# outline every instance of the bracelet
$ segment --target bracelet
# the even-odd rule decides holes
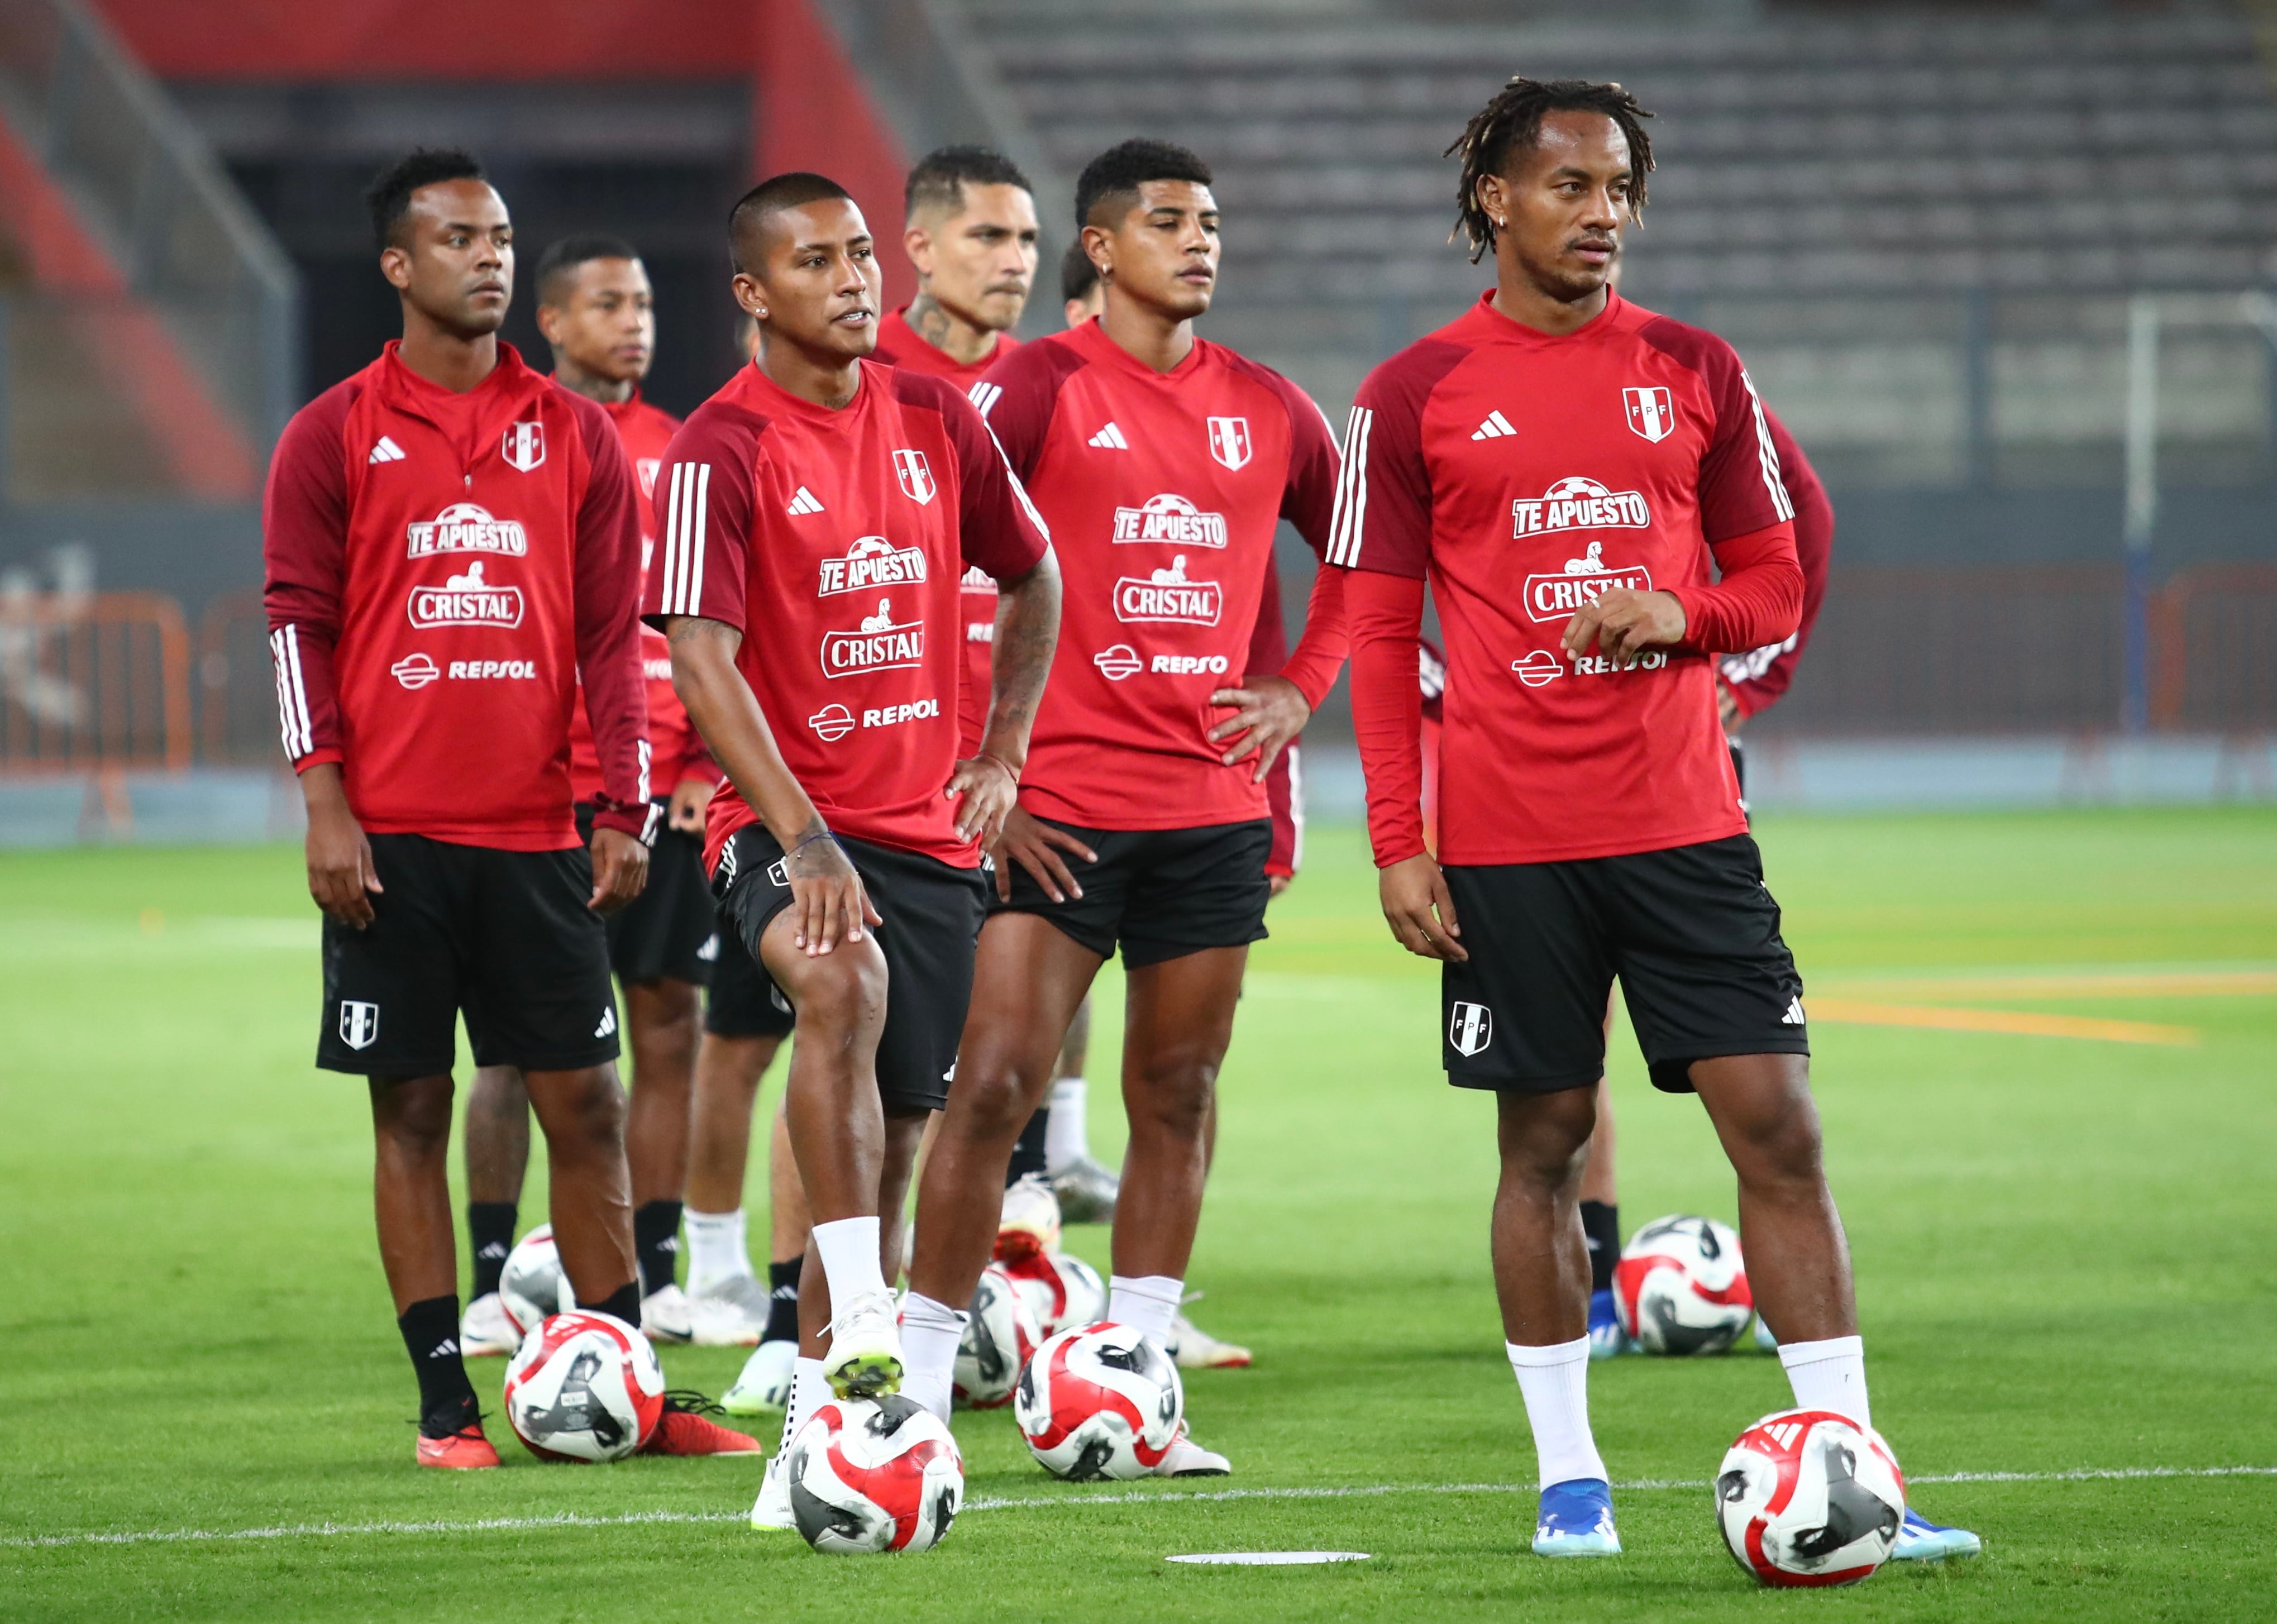
[[[1017,789],[1022,781],[1020,773],[1001,759],[986,751],[977,751],[974,759],[989,761],[1006,772]]]
[[[835,843],[835,835],[826,828],[803,837],[785,852],[784,857],[787,862],[806,845],[817,840],[829,840]]]

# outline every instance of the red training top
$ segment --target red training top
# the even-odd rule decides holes
[[[645,683],[651,756],[649,778],[654,794],[666,797],[682,782],[694,779],[715,787],[720,775],[692,728],[673,685],[668,644],[659,631],[643,625],[640,649]],[[599,404],[616,426],[639,486],[643,584],[652,560],[655,544],[654,490],[663,454],[680,425],[678,419],[642,400],[636,391],[626,402]],[[601,789],[601,774],[590,726],[582,703],[573,715],[571,766],[574,794],[580,802],[589,802]]]
[[[854,401],[834,411],[783,391],[753,362],[691,415],[666,451],[662,550],[643,601],[650,625],[680,615],[717,620],[743,633],[735,664],[755,695],[785,762],[833,831],[925,853],[961,867],[979,866],[978,843],[958,840],[945,787],[956,760],[957,582],[969,564],[1001,579],[1024,576],[1049,548],[1049,538],[971,402],[941,380],[864,362]],[[723,782],[708,808],[706,863],[713,865],[727,838],[757,816],[733,784]]]
[[[1242,675],[1276,529],[1286,516],[1317,551],[1325,548],[1340,462],[1332,433],[1310,397],[1269,369],[1201,339],[1171,372],[1158,373],[1116,345],[1095,321],[1029,344],[992,370],[972,393],[1052,529],[1064,584],[1062,623],[1052,676],[1038,712],[1021,798],[1029,811],[1089,828],[1129,830],[1209,826],[1267,817],[1269,800],[1251,761],[1226,766],[1206,731],[1231,713],[1209,697]],[[1316,708],[1344,663],[1343,572],[1321,571],[1298,651],[1283,670]]]
[[[994,579],[977,566],[964,572],[960,607],[964,655],[958,700],[959,757],[970,758],[979,751],[993,691],[992,655],[998,593]],[[908,325],[905,309],[889,314],[880,321],[879,342],[871,358],[883,364],[902,367],[947,380],[961,392],[969,392],[989,369],[1019,347],[1019,339],[1001,332],[990,353],[979,362],[961,364]]]
[[[1836,519],[1826,491],[1800,447],[1778,416],[1766,408],[1763,413],[1778,457],[1781,477],[1793,502],[1795,545],[1804,583],[1800,627],[1786,638],[1745,652],[1723,655],[1718,667],[1742,717],[1753,716],[1774,704],[1788,691],[1825,598]]]
[[[404,365],[392,341],[377,360],[305,406],[287,425],[273,454],[263,507],[265,599],[286,751],[297,770],[339,762],[350,808],[366,830],[522,851],[575,847],[568,741],[581,670],[600,747],[597,824],[638,835],[649,825],[646,725],[638,643],[639,500],[618,435],[600,407],[537,374],[504,342],[491,376],[463,395],[424,380]]]
[[[1714,704],[1711,656],[1782,638],[1797,626],[1802,594],[1788,497],[1763,411],[1739,358],[1722,339],[1610,296],[1606,310],[1573,334],[1550,337],[1502,316],[1486,294],[1466,316],[1376,367],[1356,398],[1329,560],[1352,571],[1353,698],[1376,861],[1384,865],[1422,852],[1417,641],[1427,574],[1441,613],[1447,661],[1439,858],[1463,865],[1568,860],[1664,849],[1735,835],[1747,828]],[[1576,608],[1612,587],[1672,591],[1686,611],[1685,641],[1618,666],[1601,653],[1567,656],[1559,641]],[[1710,550],[1723,578],[1710,584]]]

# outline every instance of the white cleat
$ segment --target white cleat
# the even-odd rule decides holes
[[[642,1301],[640,1330],[653,1342],[690,1344],[696,1341],[689,1300],[675,1284],[646,1296]]]
[[[755,1346],[763,1339],[773,1306],[769,1288],[749,1271],[725,1277],[687,1293],[689,1300],[702,1311],[720,1315],[721,1325],[734,1327],[734,1339],[716,1346]]]
[[[898,1323],[898,1302],[892,1291],[878,1291],[857,1295],[846,1304],[828,1327],[829,1345],[823,1361],[823,1376],[838,1398],[871,1399],[899,1391],[905,1368]]]
[[[997,1261],[1012,1261],[1058,1253],[1061,1245],[1062,1216],[1058,1200],[1048,1182],[1040,1176],[1031,1174],[1013,1183],[1004,1193],[998,1235],[993,1253]]]
[[[510,1355],[519,1347],[520,1336],[505,1313],[500,1295],[495,1291],[476,1298],[463,1313],[459,1340],[462,1355],[471,1357]]]
[[[1249,1348],[1215,1338],[1200,1330],[1181,1311],[1173,1321],[1168,1350],[1179,1368],[1186,1369],[1247,1368],[1253,1361]]]
[[[751,1415],[785,1411],[788,1404],[798,1345],[788,1339],[762,1342],[748,1359],[739,1377],[721,1399],[722,1408],[733,1415]]]
[[[1190,1438],[1182,1422],[1170,1446],[1161,1461],[1153,1469],[1152,1475],[1169,1478],[1224,1476],[1231,1475],[1228,1457],[1202,1448]]]
[[[1755,1346],[1760,1351],[1775,1352],[1778,1346],[1778,1339],[1759,1313],[1755,1321],[1753,1334]]]
[[[764,1532],[796,1530],[797,1525],[793,1509],[786,1469],[787,1452],[780,1452],[768,1461],[760,1490],[750,1513],[750,1527],[755,1530]]]

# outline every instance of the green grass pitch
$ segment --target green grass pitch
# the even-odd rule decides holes
[[[369,1230],[369,1137],[361,1087],[311,1069],[318,965],[296,850],[83,851],[0,857],[0,1619],[1375,1619],[2269,1617],[2277,1608],[2277,996],[2233,984],[2224,995],[1977,996],[1974,1005],[2190,1027],[2195,1047],[1816,1023],[1816,1081],[1856,1264],[1876,1410],[1930,1516],[1980,1530],[1984,1556],[1835,1593],[1760,1594],[1721,1551],[1703,1483],[1740,1428],[1789,1399],[1775,1359],[1623,1360],[1592,1369],[1593,1406],[1629,1553],[1615,1561],[1548,1563],[1527,1555],[1533,1453],[1489,1290],[1484,1226],[1493,1168],[1489,1102],[1438,1078],[1433,973],[1386,940],[1358,832],[1324,827],[1259,950],[1223,1086],[1222,1149],[1192,1276],[1205,1326],[1257,1348],[1255,1369],[1195,1376],[1188,1400],[1198,1436],[1236,1460],[1231,1483],[1060,1486],[1026,1460],[1008,1413],[960,1417],[971,1507],[939,1552],[900,1560],[833,1560],[743,1527],[758,1462],[641,1460],[606,1469],[539,1466],[493,1421],[507,1469],[460,1476],[411,1467],[413,1399]],[[1876,994],[1875,980],[2070,971],[2277,971],[2277,814],[2214,812],[1766,820],[1759,835],[1815,996],[1922,1003],[1972,1000]],[[1732,1216],[1731,1183],[1695,1102],[1654,1094],[1624,1033],[1613,1060],[1627,1225],[1676,1209]],[[1172,1567],[1172,1552],[1291,1548],[1362,1550],[1369,1562],[1279,1570]],[[674,1383],[720,1391],[741,1354],[676,1349],[665,1356]],[[1118,983],[1108,978],[1093,1071],[1113,1077]],[[1112,1156],[1121,1118],[1100,1086],[1093,1138]],[[1076,1247],[1103,1263],[1104,1233],[1080,1231]],[[475,1366],[493,1402],[500,1362]],[[522,1221],[544,1216],[537,1176]]]

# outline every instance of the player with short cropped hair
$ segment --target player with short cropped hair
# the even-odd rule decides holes
[[[802,1348],[786,1419],[787,1440],[827,1391],[864,1398],[898,1389],[904,1371],[895,1299],[886,1282],[887,1217],[897,1219],[924,1122],[948,1094],[983,908],[980,850],[1012,805],[1057,629],[1060,583],[1046,531],[971,402],[941,380],[873,363],[881,281],[870,229],[842,186],[796,172],[765,180],[739,201],[728,221],[735,294],[760,332],[758,358],[691,416],[666,454],[662,548],[644,607],[670,639],[676,689],[729,782],[708,811],[707,854],[717,896],[741,943],[796,1010],[796,1036],[788,1084],[788,1132],[814,1224],[801,1286]],[[992,705],[979,754],[957,758],[958,582],[977,563],[1000,583]],[[757,1528],[795,1526],[779,1453],[752,1513]]]
[[[682,1292],[674,1277],[689,1155],[692,1074],[702,1027],[701,990],[718,953],[714,910],[702,862],[703,814],[719,777],[671,687],[669,652],[661,634],[644,627],[641,651],[650,722],[651,780],[662,816],[651,851],[649,880],[639,898],[607,920],[612,967],[623,988],[633,1079],[626,1127],[644,1328],[657,1341],[728,1346],[757,1342],[766,1315]],[[537,262],[537,323],[553,354],[555,381],[598,403],[617,428],[641,490],[643,570],[654,556],[653,490],[658,468],[679,421],[642,399],[639,385],[652,362],[656,332],[652,288],[636,248],[616,236],[585,233],[552,242]],[[518,1340],[496,1291],[513,1235],[529,1147],[527,1099],[519,1073],[511,1066],[478,1068],[470,1094],[465,1143],[470,1233],[476,1262],[475,1294],[461,1326],[467,1353],[512,1353]],[[583,827],[601,781],[591,728],[581,703],[573,718],[570,773]]]
[[[464,1013],[477,1063],[521,1066],[549,1143],[555,1239],[579,1303],[638,1322],[607,943],[600,916],[638,896],[647,870],[646,721],[638,660],[638,493],[616,433],[602,408],[540,377],[496,337],[511,298],[514,255],[506,206],[466,153],[419,150],[383,171],[368,194],[381,271],[400,298],[404,334],[375,362],[294,415],[273,457],[263,509],[265,595],[285,743],[307,802],[308,887],[324,914],[324,1018],[316,1064],[368,1079],[377,1148],[375,1198],[383,1263],[422,1393],[417,1460],[446,1468],[496,1466],[461,1360],[446,1166],[455,1024]],[[589,858],[573,820],[567,742],[581,670],[601,769]]]
[[[1121,946],[1130,987],[1123,1071],[1130,1137],[1114,1231],[1109,1315],[1165,1344],[1179,1308],[1207,1170],[1215,1075],[1229,1040],[1249,942],[1263,937],[1270,828],[1263,778],[1342,667],[1341,572],[1324,571],[1303,643],[1281,673],[1243,673],[1274,534],[1283,515],[1321,547],[1339,465],[1333,436],[1309,398],[1277,374],[1193,334],[1217,281],[1218,212],[1207,166],[1192,152],[1160,141],[1130,141],[1094,158],[1078,182],[1077,223],[1106,288],[1100,320],[1025,346],[993,369],[973,393],[1058,538],[1067,585],[1065,625],[1019,799],[993,850],[995,882],[953,1090],[923,1174],[905,1321],[910,1396],[945,1416],[964,1310],[1000,1230],[999,1193],[1015,1137],[1043,1097],[1069,1024],[1107,957]],[[1224,1473],[1228,1462],[1182,1436],[1158,1469],[1166,1476]]]
[[[1781,639],[1797,628],[1803,595],[1789,497],[1754,387],[1728,344],[1622,301],[1607,283],[1653,164],[1641,109],[1618,85],[1512,79],[1449,149],[1462,158],[1458,229],[1496,262],[1496,285],[1468,314],[1377,367],[1359,390],[1347,438],[1353,473],[1337,506],[1330,560],[1351,573],[1354,706],[1384,911],[1397,941],[1443,965],[1443,1064],[1452,1082],[1496,1094],[1502,1175],[1495,1205],[1492,1254],[1507,1346],[1535,1437],[1542,1489],[1534,1550],[1555,1557],[1618,1553],[1611,1493],[1587,1413],[1588,1269],[1576,1198],[1603,1063],[1604,1003],[1618,976],[1657,1087],[1699,1094],[1737,1173],[1751,1285],[1775,1327],[1797,1404],[1870,1422],[1846,1241],[1823,1171],[1801,984],[1746,823],[1716,713],[1714,657]],[[1420,814],[1419,634],[1427,576],[1442,614],[1448,661],[1437,858],[1426,852]]]

